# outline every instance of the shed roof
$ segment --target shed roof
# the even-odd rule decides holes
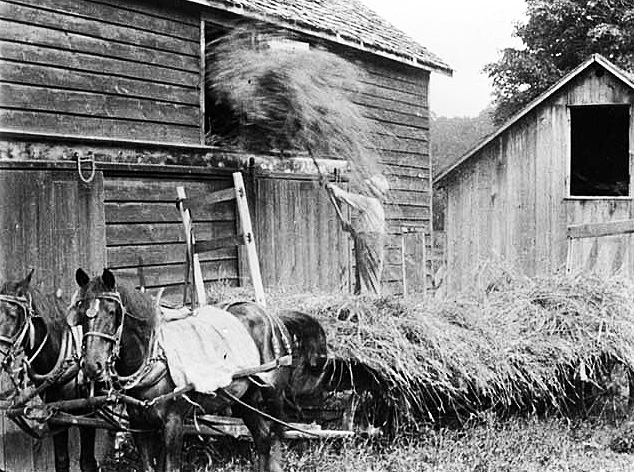
[[[378,15],[358,0],[185,0],[187,1],[220,9],[248,17],[280,25],[289,29],[324,37],[332,41],[388,58],[416,67],[452,75],[453,70],[444,61]]]
[[[451,174],[464,163],[469,160],[490,143],[550,97],[563,88],[576,77],[595,64],[599,64],[619,79],[629,87],[634,89],[634,74],[626,71],[620,68],[599,54],[594,54],[587,60],[574,69],[537,98],[531,102],[523,109],[512,117],[493,133],[487,136],[459,159],[454,163],[439,173],[439,174],[434,180],[434,184],[443,180]]]

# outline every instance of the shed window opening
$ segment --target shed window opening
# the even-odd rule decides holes
[[[571,167],[570,196],[605,197],[630,196],[629,145],[630,111],[629,106],[615,105],[572,106],[570,110],[571,120]]]

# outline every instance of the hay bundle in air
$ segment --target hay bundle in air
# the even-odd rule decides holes
[[[347,159],[353,170],[353,178],[356,182],[379,171],[374,135],[377,130],[376,123],[365,117],[354,99],[361,89],[363,73],[358,67],[338,56],[321,49],[275,47],[280,44],[289,44],[292,36],[252,26],[236,28],[228,34],[208,44],[206,79],[208,94],[213,99],[218,118],[211,125],[211,140],[229,144],[254,152],[308,153],[317,158]]]

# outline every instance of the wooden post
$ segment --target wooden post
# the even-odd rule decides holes
[[[426,296],[427,294],[427,262],[426,239],[426,235],[423,229],[422,236],[422,257],[423,275],[422,279],[423,289],[423,295]]]
[[[407,297],[407,289],[406,268],[406,260],[405,262],[406,255],[405,238],[405,234],[407,230],[404,226],[401,229],[401,267],[403,291],[403,297]]]
[[[242,228],[244,243],[246,248],[247,258],[250,274],[255,293],[255,301],[262,306],[266,306],[259,264],[254,238],[248,206],[245,189],[241,173],[236,171],[233,176],[238,211]]]
[[[195,293],[195,304],[192,299],[192,309],[206,304],[206,295],[199,257],[194,250],[195,239],[192,233],[192,223],[190,211],[184,208],[182,201],[186,199],[184,187],[178,185],[177,190],[177,194],[179,201],[178,205],[183,223],[185,234],[185,238],[190,259],[193,269],[193,274]]]

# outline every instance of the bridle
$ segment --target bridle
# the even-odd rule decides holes
[[[31,340],[34,336],[33,318],[36,317],[31,296],[23,296],[4,294],[0,294],[0,300],[18,307],[22,310],[24,316],[22,324],[18,329],[16,334],[11,337],[0,335],[0,343],[6,343],[9,347],[5,350],[0,348],[0,353],[3,357],[1,364],[2,368],[10,374],[15,374],[22,369],[12,370],[12,364],[24,348],[23,343],[28,334]],[[24,359],[24,363],[28,369],[36,357],[40,354],[48,338],[48,332],[40,345],[32,355],[28,358]]]
[[[114,301],[119,307],[121,311],[121,320],[119,325],[114,334],[104,333],[105,332],[91,330],[84,333],[82,339],[82,345],[85,345],[85,340],[89,337],[95,337],[104,339],[114,345],[112,351],[107,361],[108,374],[112,377],[116,377],[114,365],[119,356],[122,334],[125,318],[127,311],[122,301],[120,293],[116,291],[110,292],[103,292],[92,298],[98,302],[102,300]],[[86,317],[90,320],[94,319],[100,310],[98,305],[94,307],[90,305],[86,311]],[[77,305],[91,299],[81,299],[76,302]]]
[[[0,349],[0,353],[6,356],[12,349],[16,349],[21,345],[29,331],[29,329],[32,329],[31,320],[33,313],[32,301],[30,297],[26,297],[14,295],[0,294],[0,301],[2,301],[18,307],[23,311],[23,322],[17,333],[11,337],[0,335],[0,342],[10,345],[9,351],[5,353]]]

